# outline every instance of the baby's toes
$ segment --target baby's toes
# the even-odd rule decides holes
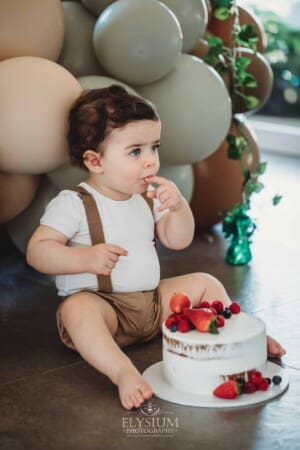
[[[123,396],[125,397],[121,399],[121,402],[125,409],[130,410],[134,407],[134,404],[132,400],[130,395],[125,395],[127,396]]]
[[[145,400],[148,399],[150,399],[152,397],[153,393],[149,385],[146,384],[140,387],[140,391],[142,395]]]

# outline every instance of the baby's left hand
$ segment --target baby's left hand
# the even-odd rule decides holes
[[[156,198],[160,201],[161,205],[158,209],[160,212],[168,209],[171,211],[175,211],[179,209],[183,203],[183,199],[181,194],[176,185],[172,182],[162,177],[157,176],[153,176],[145,179],[147,183],[155,183],[159,186],[154,190],[146,192],[149,198]]]

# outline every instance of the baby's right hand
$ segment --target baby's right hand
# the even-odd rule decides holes
[[[121,247],[117,245],[105,243],[103,244],[97,244],[89,248],[89,252],[88,256],[89,260],[90,272],[96,274],[106,275],[110,275],[113,269],[117,263],[120,256],[126,256],[128,253],[128,251]]]

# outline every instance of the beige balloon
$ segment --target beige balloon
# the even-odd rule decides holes
[[[51,170],[61,165],[68,159],[66,135],[68,113],[71,105],[78,96],[82,90],[77,80],[63,67],[47,59],[31,57],[19,57],[0,62],[0,133],[1,137],[0,156],[0,164],[1,170],[14,173],[31,174],[40,174]]]
[[[62,4],[60,0],[2,0],[0,3],[0,61],[17,56],[34,56],[46,58],[56,61],[62,48],[64,36],[64,18]]]
[[[116,0],[81,0],[83,5],[93,14],[97,17],[98,17],[101,12],[107,7],[115,1]]]
[[[167,6],[176,16],[181,26],[183,37],[183,43],[182,52],[185,53],[189,52],[196,44],[200,37],[204,35],[208,21],[208,12],[206,2],[205,0],[161,0],[161,2]]]
[[[58,194],[59,190],[45,177],[43,177],[41,184],[34,199],[28,207],[19,215],[7,224],[7,230],[10,237],[16,246],[21,252],[25,253],[29,241],[33,233],[40,223],[40,220],[48,203]]]
[[[194,178],[192,165],[182,165],[178,166],[172,165],[161,165],[158,175],[166,178],[170,180],[175,183],[178,188],[187,201],[190,202],[192,195],[194,184]]]
[[[92,15],[79,3],[72,1],[64,1],[63,4],[66,30],[65,31],[65,37],[62,51],[57,62],[70,71],[75,77],[94,74],[103,74],[104,70],[100,66],[96,57],[92,43],[93,30],[97,19]]]
[[[225,137],[229,128],[231,120],[231,101],[226,87],[223,81],[216,71],[198,58],[185,54],[180,56],[176,65],[170,73],[162,79],[154,83],[136,88],[141,95],[154,103],[158,110],[162,123],[162,137],[160,151],[161,160],[163,164],[190,164],[206,157],[213,153]]]
[[[98,61],[108,74],[129,84],[136,85],[152,83],[166,75],[173,67],[181,51],[182,45],[182,34],[179,22],[169,8],[155,0],[118,0],[104,10],[97,20],[93,37],[93,42]]]
[[[39,176],[9,174],[1,172],[0,175],[0,223],[4,223],[12,219],[21,213],[31,202],[37,190],[39,184],[40,178]]]

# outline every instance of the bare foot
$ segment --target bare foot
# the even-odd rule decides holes
[[[268,356],[271,357],[282,357],[285,353],[286,355],[286,350],[281,346],[279,342],[278,342],[270,336],[267,336],[267,348]]]
[[[124,408],[129,410],[135,407],[136,408],[140,407],[145,401],[152,397],[153,392],[149,385],[138,371],[134,366],[130,367],[131,366],[121,369],[119,374],[117,378],[117,382],[121,403]]]

